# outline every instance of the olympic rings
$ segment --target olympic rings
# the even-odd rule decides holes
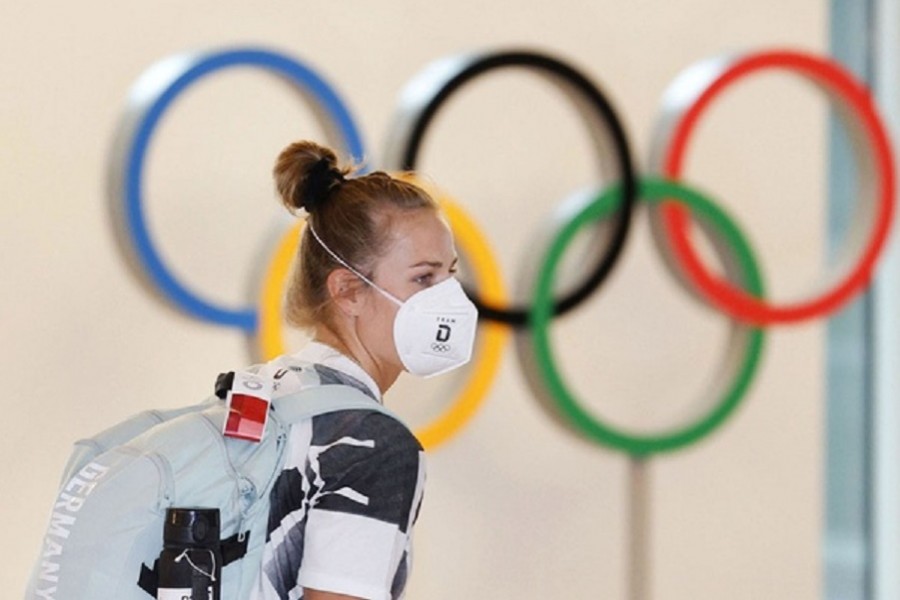
[[[414,171],[427,127],[453,92],[478,76],[492,70],[508,67],[526,68],[537,73],[560,87],[581,111],[587,123],[595,127],[594,136],[602,168],[610,158],[614,160],[624,198],[611,231],[609,244],[584,281],[555,305],[554,314],[563,314],[585,300],[608,276],[621,253],[628,233],[635,201],[636,183],[630,149],[620,120],[610,102],[599,88],[575,68],[549,56],[532,52],[515,51],[456,56],[434,63],[408,84],[403,94],[386,155],[388,168]],[[527,324],[528,308],[508,308],[487,302],[471,290],[466,290],[482,317],[522,328]],[[613,156],[609,158],[607,146],[601,139],[609,139],[613,148]]]
[[[562,225],[534,277],[534,303],[528,309],[508,306],[499,271],[483,234],[456,202],[437,192],[464,256],[473,268],[477,294],[470,292],[484,316],[473,369],[461,392],[446,411],[417,434],[426,448],[435,448],[460,430],[480,406],[496,373],[510,325],[518,330],[516,344],[524,375],[553,414],[593,441],[637,456],[674,450],[698,441],[724,422],[741,401],[759,364],[764,337],[760,326],[828,315],[864,287],[885,244],[894,215],[895,173],[889,140],[866,89],[836,63],[797,52],[777,51],[706,61],[684,71],[668,89],[650,163],[665,179],[643,179],[640,184],[641,199],[649,201],[656,245],[679,284],[735,320],[726,357],[724,383],[710,393],[714,406],[691,422],[650,436],[617,429],[588,413],[562,381],[551,354],[548,331],[550,319],[582,302],[604,280],[621,254],[639,189],[622,125],[604,95],[583,74],[554,58],[531,52],[495,52],[441,60],[412,81],[406,90],[389,147],[387,167],[397,169],[414,168],[427,126],[450,95],[473,78],[495,68],[514,67],[532,70],[563,90],[583,111],[599,150],[601,174],[612,164],[618,181]],[[769,68],[788,70],[818,85],[838,107],[856,145],[861,200],[854,217],[853,234],[862,234],[872,222],[869,242],[857,252],[847,244],[843,252],[856,260],[852,269],[835,277],[837,284],[809,300],[790,306],[774,306],[764,302],[759,274],[750,248],[730,218],[701,194],[678,183],[689,138],[702,113],[716,95],[741,77]],[[238,49],[175,57],[154,65],[135,85],[110,163],[111,198],[119,242],[132,267],[158,296],[193,317],[241,329],[256,336],[255,348],[265,359],[285,352],[280,313],[284,285],[300,234],[299,224],[283,235],[263,274],[257,308],[227,309],[201,298],[173,277],[155,249],[141,209],[143,165],[152,134],[168,107],[186,87],[202,77],[232,66],[259,67],[287,80],[311,101],[327,132],[335,132],[336,139],[328,141],[359,161],[363,155],[362,143],[348,111],[332,89],[316,73],[293,59],[263,49]],[[554,299],[555,270],[573,236],[591,223],[603,230],[602,219],[613,218],[611,242],[573,291]],[[708,273],[691,246],[688,224],[697,223],[725,264],[725,282]],[[866,188],[869,179],[878,180],[875,190]],[[611,160],[605,155],[607,144],[614,147]]]
[[[664,97],[664,111],[655,142],[655,170],[676,179],[681,175],[688,141],[703,112],[717,95],[739,79],[766,69],[787,70],[815,83],[840,109],[839,113],[855,144],[860,195],[848,238],[861,238],[872,222],[869,240],[858,258],[851,257],[847,247],[842,248],[842,264],[851,265],[846,273],[833,274],[826,285],[830,287],[811,298],[791,305],[775,306],[752,297],[710,274],[693,249],[688,231],[689,221],[684,208],[665,202],[650,212],[663,223],[655,223],[655,238],[664,256],[673,258],[679,265],[671,270],[681,282],[699,290],[708,302],[735,318],[749,323],[764,324],[795,322],[834,312],[853,297],[870,279],[877,260],[886,242],[894,215],[896,190],[893,157],[887,134],[877,114],[870,94],[836,63],[822,58],[791,51],[770,51],[702,62],[686,70],[671,84]],[[878,187],[871,191],[868,185],[874,171],[877,175]]]
[[[632,455],[644,455],[673,450],[695,442],[712,431],[732,413],[742,399],[759,364],[763,341],[763,331],[759,328],[738,325],[733,332],[723,370],[728,371],[720,390],[713,390],[714,399],[709,411],[695,421],[662,434],[644,435],[623,431],[593,416],[582,406],[563,380],[552,356],[548,328],[552,313],[552,292],[556,269],[566,248],[585,225],[607,217],[615,208],[618,191],[610,187],[570,219],[560,230],[552,242],[540,268],[530,320],[534,357],[551,402],[565,419],[580,432],[592,440]],[[726,213],[700,193],[677,183],[647,178],[641,182],[639,196],[643,201],[656,202],[674,199],[687,205],[718,241],[713,246],[720,252],[727,247],[726,272],[755,296],[763,295],[763,284],[752,251],[744,236]],[[546,401],[546,394],[538,393],[539,397]]]
[[[449,439],[470,420],[483,402],[496,375],[509,333],[501,324],[488,322],[481,325],[474,352],[474,366],[471,374],[461,390],[448,408],[432,422],[414,433],[426,450],[434,449]],[[286,352],[281,316],[283,312],[283,296],[292,260],[296,254],[303,224],[297,224],[288,230],[277,245],[265,273],[260,295],[259,330],[257,341],[262,359],[268,360]],[[491,302],[503,302],[506,298],[498,265],[485,237],[475,223],[453,199],[409,174],[403,174],[401,178],[428,189],[439,202],[448,220],[466,264],[471,266],[476,286]]]
[[[146,71],[133,87],[128,109],[120,124],[116,151],[112,153],[110,172],[112,211],[118,224],[117,233],[125,230],[126,234],[117,236],[119,244],[128,258],[133,271],[160,297],[191,316],[210,322],[251,331],[256,329],[257,314],[252,308],[232,309],[221,307],[202,298],[180,282],[167,266],[155,248],[144,217],[142,184],[146,154],[154,131],[167,109],[181,93],[198,80],[223,69],[242,66],[260,68],[279,76],[316,103],[316,117],[322,122],[324,130],[338,134],[333,144],[344,149],[358,161],[363,155],[363,145],[356,126],[349,112],[332,88],[310,68],[286,56],[266,50],[250,48],[176,56],[159,62]]]

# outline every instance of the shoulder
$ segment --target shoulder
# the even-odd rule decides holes
[[[373,449],[390,450],[392,454],[417,453],[422,451],[421,444],[407,426],[396,418],[372,408],[373,410],[358,409],[337,411],[318,415],[312,418],[312,444],[317,446],[333,443],[342,437],[350,437],[361,441],[372,442]]]
[[[321,490],[314,505],[317,510],[366,517],[398,526],[400,532],[406,532],[412,522],[418,500],[421,496],[425,475],[425,457],[421,445],[408,428],[391,416],[378,412],[362,410],[345,410],[313,417],[312,426],[312,440],[307,457],[307,474],[310,480],[319,482]]]

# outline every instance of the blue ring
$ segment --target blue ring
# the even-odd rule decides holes
[[[145,156],[154,130],[165,111],[181,92],[197,80],[216,71],[232,66],[253,66],[263,68],[283,77],[303,92],[309,94],[331,121],[345,149],[357,164],[363,161],[363,144],[358,130],[348,110],[333,89],[310,68],[284,55],[261,49],[236,49],[203,54],[160,93],[139,119],[133,139],[129,144],[124,194],[127,232],[140,263],[150,280],[165,298],[190,315],[206,321],[250,331],[256,331],[258,318],[257,309],[231,309],[219,307],[195,294],[179,281],[166,266],[154,247],[142,209],[143,202],[142,185]]]

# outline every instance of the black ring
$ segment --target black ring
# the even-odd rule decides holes
[[[389,168],[414,171],[426,130],[440,108],[452,93],[477,76],[490,70],[506,67],[523,67],[539,71],[551,76],[577,93],[581,100],[587,100],[588,108],[599,118],[609,135],[620,175],[623,196],[612,224],[611,240],[589,277],[570,293],[554,303],[554,315],[564,314],[585,300],[608,276],[621,254],[629,231],[637,193],[636,177],[630,150],[622,124],[610,102],[597,86],[579,71],[555,58],[532,51],[504,51],[454,57],[436,64],[414,80],[408,89],[415,90],[416,96],[404,100],[388,153]],[[466,289],[466,293],[477,307],[481,317],[522,328],[527,324],[529,309],[515,307],[500,309],[486,305],[472,290]],[[420,78],[426,78],[432,85],[429,96],[420,97]]]

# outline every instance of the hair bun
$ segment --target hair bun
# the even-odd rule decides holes
[[[304,201],[304,208],[309,212],[313,212],[327,200],[332,190],[344,181],[344,176],[334,165],[332,161],[322,158],[308,170],[303,191]]]
[[[310,141],[294,142],[283,150],[278,157],[273,172],[278,192],[284,205],[293,213],[301,208],[312,214],[326,202],[331,194],[345,179],[345,172],[338,167],[337,158],[333,151]]]

